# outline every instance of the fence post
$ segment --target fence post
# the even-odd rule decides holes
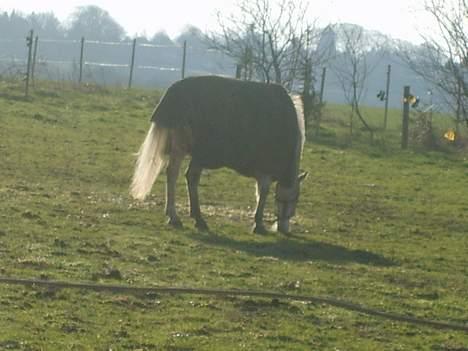
[[[136,43],[137,39],[136,38],[133,40],[132,49],[131,59],[130,68],[130,73],[128,85],[128,89],[131,89],[132,84],[134,67],[135,59]]]
[[[79,82],[81,85],[82,81],[83,67],[84,61],[83,63],[84,53],[84,47],[85,39],[83,36],[81,39],[80,57],[80,61],[79,76]]]
[[[187,42],[188,41],[184,40],[183,47],[182,68],[181,71],[181,78],[184,79],[185,77],[186,60],[186,56]]]
[[[25,96],[28,97],[29,93],[29,86],[31,70],[32,53],[33,43],[33,30],[31,29],[28,36],[27,35],[26,39],[28,50],[28,55],[27,62],[26,75]]]
[[[410,86],[406,86],[404,87],[403,102],[403,110],[402,131],[401,149],[405,149],[408,147],[409,127],[409,110],[410,104],[409,100],[410,94]]]
[[[35,79],[35,69],[37,56],[38,42],[38,36],[36,35],[34,43],[33,57],[32,61],[31,72],[31,79],[34,87]]]
[[[391,65],[388,65],[387,76],[386,88],[385,99],[385,105],[384,120],[384,124],[383,128],[385,132],[387,125],[388,112],[389,96],[390,83],[391,75]]]
[[[242,68],[241,64],[237,64],[236,66],[236,70],[235,77],[237,79],[241,79],[242,69]]]
[[[325,66],[322,71],[321,81],[320,90],[319,101],[321,105],[323,102],[323,97],[324,93],[325,83],[327,69]]]

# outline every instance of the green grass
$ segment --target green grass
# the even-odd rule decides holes
[[[350,144],[347,132],[345,107],[327,106],[320,136],[307,142],[301,167],[311,172],[303,190],[291,237],[275,233],[264,236],[251,234],[254,182],[226,170],[205,172],[199,194],[212,232],[199,233],[188,218],[183,176],[180,180],[178,201],[185,226],[181,231],[166,227],[164,215],[164,177],[158,180],[148,201],[136,203],[127,196],[135,156],[148,127],[151,111],[160,96],[159,92],[86,86],[78,88],[62,83],[40,83],[28,101],[22,98],[22,87],[14,82],[0,81],[0,276],[144,286],[186,286],[210,288],[236,288],[279,291],[294,294],[329,296],[396,313],[463,324],[468,322],[468,215],[468,163],[466,154],[447,144],[443,151],[421,151],[415,144],[407,151],[399,151],[399,111],[392,111],[388,132],[378,134],[372,145],[364,132],[357,132]],[[468,335],[462,332],[444,331],[372,317],[326,305],[252,298],[227,298],[168,295],[133,296],[65,289],[57,290],[0,285],[0,350],[394,350],[462,351],[468,349]],[[381,110],[366,110],[372,124],[379,125]],[[269,202],[269,219],[274,206]]]

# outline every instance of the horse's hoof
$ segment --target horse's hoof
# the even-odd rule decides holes
[[[168,220],[168,224],[174,228],[179,229],[183,228],[183,224],[181,220],[178,218],[171,218]]]
[[[267,229],[262,225],[255,224],[253,228],[253,233],[258,234],[264,235],[269,233]]]
[[[203,231],[209,231],[209,228],[206,222],[202,219],[197,219],[199,220],[196,220],[195,226],[198,230]]]

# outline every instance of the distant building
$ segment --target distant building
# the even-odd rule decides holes
[[[326,57],[331,58],[336,55],[336,49],[337,35],[331,25],[329,25],[322,31],[317,48],[320,57]]]

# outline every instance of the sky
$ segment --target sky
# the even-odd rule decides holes
[[[60,21],[66,21],[70,14],[79,6],[95,5],[107,11],[113,19],[123,26],[129,36],[140,35],[146,35],[150,37],[158,31],[164,30],[173,38],[178,34],[188,25],[194,25],[203,31],[210,30],[216,26],[216,12],[231,13],[237,0],[201,0],[195,1],[183,0],[134,0],[130,1],[100,0],[0,0],[0,11],[18,10],[26,14],[33,12],[53,12]],[[376,30],[397,39],[404,39],[416,43],[421,42],[420,33],[427,33],[429,26],[426,15],[422,9],[424,0],[393,0],[389,1],[371,0],[302,0],[309,3],[308,8],[308,18],[317,19],[319,25],[324,25],[341,22],[359,24],[367,29]]]

